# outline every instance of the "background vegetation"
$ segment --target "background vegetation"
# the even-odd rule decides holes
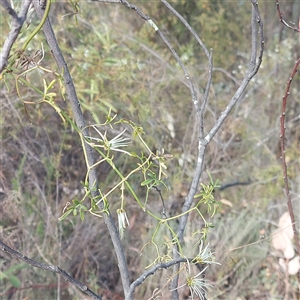
[[[213,285],[208,294],[208,299],[282,299],[286,295],[292,299],[299,299],[299,282],[296,275],[290,276],[283,272],[278,265],[279,254],[275,253],[268,239],[259,244],[245,246],[260,240],[261,236],[271,236],[277,227],[278,219],[286,210],[280,157],[279,132],[279,118],[285,85],[299,52],[299,36],[279,23],[275,3],[266,1],[260,7],[265,27],[266,47],[262,66],[243,97],[209,146],[205,156],[205,167],[222,185],[238,181],[249,183],[215,191],[215,198],[224,205],[213,221],[214,226],[207,238],[221,266],[215,265],[206,275]],[[130,119],[144,128],[146,141],[153,150],[163,148],[174,156],[168,163],[168,187],[163,193],[168,211],[178,213],[188,190],[197,155],[197,137],[195,133],[193,105],[181,71],[174,60],[150,27],[135,15],[123,7],[93,2],[59,2],[52,5],[50,16],[61,47],[68,63],[85,116],[89,123],[103,123],[110,109],[119,118]],[[7,244],[30,257],[59,266],[87,285],[105,299],[122,299],[122,290],[115,258],[111,252],[112,246],[101,219],[86,214],[84,221],[71,216],[62,221],[58,221],[67,202],[81,198],[84,194],[82,183],[86,170],[78,135],[65,125],[50,105],[36,102],[39,97],[29,86],[19,84],[22,100],[34,103],[25,107],[18,95],[15,81],[1,81],[1,168],[0,172],[1,204],[1,237]],[[214,61],[213,84],[205,117],[205,129],[209,131],[243,77],[249,57],[249,26],[243,21],[249,18],[251,7],[249,1],[188,1],[180,0],[173,5],[200,35],[208,48],[213,48]],[[71,285],[54,275],[30,267],[17,261],[1,257],[1,295],[2,299],[83,299],[83,295]],[[170,39],[195,80],[199,94],[204,91],[206,82],[206,59],[196,43],[180,22],[158,2],[141,2],[138,7],[150,16]],[[136,209],[136,201],[127,197],[127,212],[130,225],[124,237],[131,276],[136,278],[156,256],[154,249],[140,250],[150,239],[155,225],[153,220]],[[286,137],[287,161],[292,199],[299,221],[300,179],[300,109],[299,94],[300,78],[297,74],[288,100]],[[38,49],[44,48],[45,56],[41,62],[43,67],[52,70],[56,68],[41,31],[28,47],[28,62],[17,66],[20,74],[41,57],[32,58]],[[168,277],[168,271],[162,271],[161,275],[143,285],[137,290],[136,299],[149,299],[156,288],[162,288]],[[290,1],[281,6],[286,20],[298,21],[300,7],[298,1]],[[108,190],[116,180],[109,167],[103,164],[99,171],[100,185]],[[49,83],[53,78],[53,73],[41,73],[37,70],[28,74],[28,81],[42,88],[44,79]],[[16,46],[21,45],[37,23],[34,12],[29,18]],[[9,29],[11,19],[1,10],[1,45]],[[151,191],[148,205],[159,214],[161,203],[156,193]],[[124,171],[133,169],[133,162],[120,156],[117,162],[119,168]],[[187,230],[193,240],[192,234],[203,226],[191,217]],[[67,110],[68,106],[63,94],[54,98],[57,104]],[[114,218],[119,199],[110,203]],[[145,191],[139,184],[140,178],[133,179],[142,196]],[[201,182],[208,183],[210,179],[204,171]],[[182,292],[179,299],[188,299],[188,290]],[[234,251],[230,250],[245,245]]]

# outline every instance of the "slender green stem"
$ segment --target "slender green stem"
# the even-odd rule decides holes
[[[36,28],[27,39],[24,44],[22,48],[21,47],[21,52],[25,51],[25,50],[30,42],[33,38],[40,30],[43,26],[48,16],[50,10],[51,4],[51,0],[45,0],[46,2],[45,12],[42,19],[41,20],[39,24]]]

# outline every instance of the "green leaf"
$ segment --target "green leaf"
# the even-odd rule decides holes
[[[51,89],[54,85],[56,81],[56,79],[53,79],[50,83],[47,88],[47,90]]]
[[[84,211],[82,208],[80,211],[80,218],[83,222],[84,220]]]
[[[141,183],[141,186],[144,186],[149,184],[154,181],[152,180],[154,179],[148,179],[144,181]]]
[[[72,209],[70,209],[66,211],[59,219],[59,221],[63,220],[64,219],[72,212]]]
[[[73,200],[74,205],[76,205],[76,206],[81,204],[80,201],[79,201],[76,199]]]
[[[20,281],[16,276],[12,275],[10,275],[9,278],[11,285],[17,288],[21,286],[21,282]]]
[[[118,65],[122,62],[118,59],[112,58],[107,58],[109,59],[105,59],[104,64],[106,66],[111,66]]]

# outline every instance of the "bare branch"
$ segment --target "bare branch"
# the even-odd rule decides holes
[[[205,108],[207,103],[211,85],[212,81],[213,66],[212,49],[211,50],[209,54],[208,61],[209,66],[208,69],[208,78],[207,82],[203,99],[200,110],[200,114],[199,118],[200,123],[199,127],[200,131],[200,139],[203,139],[204,137],[204,114]]]
[[[290,93],[290,88],[293,78],[294,78],[300,64],[300,59],[299,57],[294,66],[286,86],[285,93],[282,99],[282,112],[280,118],[280,132],[281,132],[280,136],[281,142],[280,141],[281,149],[281,155],[283,175],[284,179],[285,191],[287,199],[287,203],[288,209],[292,224],[294,234],[294,238],[298,254],[300,257],[300,245],[297,228],[296,229],[295,220],[289,186],[288,179],[286,159],[285,152],[285,128],[286,130],[285,121],[285,115],[286,111],[287,99]],[[289,25],[283,18],[280,8],[278,0],[276,0],[276,5],[279,17],[279,21],[289,28],[300,33],[300,28],[298,27]],[[299,27],[300,25],[300,18],[299,20]]]
[[[16,13],[14,10],[13,10],[7,0],[1,0],[1,4],[12,17],[11,29],[6,40],[5,41],[2,50],[0,54],[0,71],[1,73],[4,69],[7,63],[8,58],[12,47],[16,40],[19,34],[24,22],[26,18],[27,13],[31,0],[23,0],[21,9],[18,17]]]
[[[63,270],[57,266],[45,264],[46,263],[40,263],[36,261],[31,259],[17,251],[11,248],[5,244],[0,240],[0,249],[11,255],[13,257],[23,261],[31,266],[46,270],[57,274],[61,276],[67,281],[68,281],[79,289],[84,293],[88,295],[93,299],[100,300],[102,300],[102,297],[98,296],[85,285],[71,276]]]
[[[300,246],[299,241],[298,232],[296,228],[295,220],[291,198],[288,180],[287,168],[285,152],[285,117],[287,101],[288,97],[290,93],[290,88],[293,78],[294,78],[300,64],[300,57],[295,64],[288,81],[286,86],[285,93],[282,99],[282,113],[280,119],[280,127],[281,135],[280,133],[281,145],[281,156],[283,173],[285,189],[286,196],[288,209],[291,220],[293,230],[294,234],[294,238],[297,249],[298,254],[300,257]]]
[[[18,22],[18,18],[19,18],[15,10],[11,7],[10,3],[6,0],[2,0],[0,1],[2,6],[12,17],[12,18],[17,20]]]
[[[84,136],[88,136],[88,132],[78,98],[76,92],[75,87],[66,62],[63,56],[52,28],[49,18],[47,18],[43,28],[48,44],[55,59],[61,74],[63,75],[67,95],[70,102],[74,117],[77,126]],[[116,254],[125,296],[127,294],[129,287],[129,275],[125,256],[118,232],[110,213],[104,215],[104,219],[114,246],[114,250]],[[92,197],[99,197],[98,184],[98,178],[96,168],[89,168],[94,165],[94,153],[92,148],[89,144],[85,143],[84,147],[86,152],[88,168],[90,169],[89,174],[89,186]],[[34,0],[33,4],[40,19],[44,16],[43,8],[39,4],[39,0]]]
[[[251,0],[252,4],[252,43],[251,56],[249,65],[247,73],[241,85],[238,89],[226,108],[217,121],[213,127],[204,139],[202,138],[199,139],[198,150],[198,157],[197,161],[194,175],[190,189],[187,197],[185,201],[182,209],[182,213],[187,212],[190,208],[194,200],[194,196],[197,191],[200,179],[202,172],[205,151],[206,147],[213,137],[218,131],[228,115],[237,102],[241,97],[244,91],[252,78],[257,72],[261,63],[263,53],[264,45],[263,30],[263,26],[256,1]],[[180,219],[179,223],[178,234],[178,238],[180,242],[183,240],[183,235],[187,222],[188,218],[188,214],[184,214]],[[258,59],[256,54],[257,50],[257,35],[256,24],[257,22],[259,27],[260,43],[260,49]],[[174,291],[178,284],[178,275],[173,281],[171,287]],[[174,300],[178,299],[178,294],[175,290],[172,295]]]
[[[206,47],[198,35],[181,15],[165,0],[161,0],[172,13],[177,16],[180,20],[192,34],[200,45],[204,51],[208,59],[209,66],[208,73],[208,78],[202,103],[200,108],[199,102],[195,96],[194,98],[194,89],[193,85],[191,86],[191,90],[192,98],[197,114],[198,118],[200,135],[200,142],[204,137],[204,112],[205,108],[208,98],[211,84],[212,80],[212,70],[213,66],[212,59],[212,53],[209,53]],[[202,172],[202,168],[204,155],[204,151],[200,151],[200,146],[199,149],[199,153],[196,167],[190,191],[194,191],[190,195],[190,202],[187,198],[183,206],[182,212],[185,212],[189,210],[193,200],[193,198],[197,189]],[[176,300],[180,298],[179,297],[177,289],[179,276],[178,273],[179,268],[179,264],[174,266],[173,274],[174,272],[174,277],[170,285],[170,289],[172,290],[172,299]],[[183,238],[183,232],[188,218],[188,214],[184,215],[186,216],[180,218],[180,222],[178,234],[179,241],[182,242]],[[178,250],[178,246],[174,244],[173,252],[174,258],[177,259],[179,258]],[[192,84],[192,80],[188,77],[191,83]],[[172,52],[176,59],[177,59],[173,52]]]
[[[166,0],[161,0],[161,2],[165,4],[168,9],[175,15],[178,17],[178,18],[192,34],[195,38],[196,40],[202,48],[208,60],[210,56],[210,54],[206,46],[195,31],[194,30],[188,23]]]
[[[209,143],[220,128],[232,109],[239,100],[248,85],[250,81],[256,74],[261,64],[264,49],[264,45],[263,24],[259,12],[258,8],[257,1],[251,0],[252,4],[252,20],[251,24],[252,32],[252,42],[251,55],[249,64],[247,72],[241,84],[225,109],[220,116],[215,124],[206,136],[203,142],[207,145]],[[257,56],[257,31],[256,27],[258,23],[258,31],[260,38],[260,50]]]
[[[276,0],[276,6],[278,13],[279,17],[279,21],[281,22],[287,27],[293,30],[294,31],[296,31],[300,33],[300,28],[298,27],[296,27],[295,23],[294,26],[292,26],[286,22],[283,18],[283,14],[281,12],[279,2],[280,1]],[[300,18],[299,20],[299,27],[300,25]]]
[[[224,111],[219,118],[213,127],[204,139],[205,140],[200,139],[199,144],[199,150],[197,164],[192,184],[188,195],[183,207],[183,213],[190,209],[195,193],[197,189],[201,174],[204,156],[205,148],[219,129],[234,106],[240,98],[245,89],[252,78],[256,73],[261,63],[263,51],[264,42],[263,35],[263,26],[260,17],[256,2],[252,0],[251,1],[253,5],[252,12],[252,44],[251,57],[247,73],[242,83]],[[259,25],[260,31],[259,30],[261,41],[261,49],[259,53],[258,61],[256,64],[256,45],[257,41],[256,26],[256,21]],[[182,240],[183,234],[184,229],[187,221],[187,213],[181,217],[179,229],[179,240]]]
[[[194,259],[189,259],[182,258],[175,260],[167,262],[168,263],[160,263],[154,266],[148,270],[135,280],[130,286],[129,292],[128,294],[128,298],[124,298],[127,300],[127,299],[131,299],[132,296],[136,287],[142,284],[149,276],[154,275],[157,270],[162,269],[167,269],[172,266],[177,264],[189,261],[191,261]]]
[[[128,8],[133,10],[144,20],[148,22],[148,23],[162,39],[172,53],[174,57],[182,69],[184,73],[185,78],[188,80],[189,84],[190,91],[192,96],[192,100],[197,112],[199,112],[199,104],[196,93],[195,89],[194,84],[190,76],[188,71],[183,63],[177,53],[161,30],[158,27],[151,18],[143,13],[134,5],[125,0],[120,0],[113,3],[119,3],[124,5]],[[94,1],[102,2],[106,2],[108,1],[95,0]]]
[[[191,33],[202,48],[208,60],[209,65],[208,72],[208,78],[202,103],[200,109],[197,102],[196,111],[198,115],[200,132],[200,138],[204,138],[204,119],[203,117],[206,104],[208,99],[210,88],[212,81],[212,70],[213,66],[212,53],[212,49],[210,53],[207,48],[203,42],[198,35],[188,23],[169,3],[165,0],[161,0],[172,13],[178,17],[178,18],[185,26]]]

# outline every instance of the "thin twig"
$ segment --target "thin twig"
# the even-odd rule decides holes
[[[8,58],[10,54],[11,49],[15,42],[26,19],[27,12],[31,2],[31,0],[23,0],[19,15],[16,14],[16,13],[11,7],[7,0],[1,0],[1,4],[12,17],[11,28],[11,29],[5,41],[2,49],[0,55],[0,73],[2,72],[7,64]]]
[[[0,240],[0,249],[11,255],[13,257],[23,261],[31,266],[46,270],[57,274],[61,276],[67,281],[74,285],[84,293],[88,295],[93,299],[100,300],[102,300],[102,297],[98,296],[85,285],[71,276],[66,272],[57,266],[37,262],[37,261],[31,259],[17,251],[11,248],[5,244]]]
[[[280,140],[281,148],[281,157],[283,174],[285,190],[287,200],[287,204],[290,217],[291,218],[292,226],[294,234],[294,238],[298,254],[300,257],[300,247],[298,233],[295,222],[295,220],[291,198],[291,197],[288,180],[287,168],[285,152],[285,129],[286,131],[285,121],[287,100],[290,93],[290,88],[293,78],[294,78],[299,66],[300,62],[300,57],[295,64],[288,81],[286,86],[285,93],[282,99],[282,112],[280,118],[280,132],[281,132],[280,136],[281,142]]]
[[[1,0],[0,2],[2,6],[12,17],[14,19],[15,19],[17,22],[19,18],[16,12],[12,7],[10,3],[6,0]]]
[[[300,33],[300,28],[298,27],[296,27],[295,23],[294,26],[289,25],[283,18],[283,14],[281,12],[279,2],[280,1],[276,0],[276,6],[278,13],[279,17],[279,21],[283,23],[284,25],[292,30]],[[300,25],[300,18],[299,20],[299,27]]]
[[[154,185],[153,188],[159,195],[162,202],[163,209],[162,214],[164,217],[165,218],[167,218],[166,213],[165,205],[163,196],[160,188],[159,187]]]
[[[154,266],[148,270],[135,280],[134,280],[130,286],[129,293],[129,294],[127,295],[132,296],[136,287],[142,284],[149,276],[154,275],[157,270],[162,269],[167,269],[172,266],[181,263],[189,261],[190,262],[194,260],[192,259],[191,259],[182,258],[178,259],[164,263],[160,263]]]
[[[173,55],[179,65],[183,71],[185,77],[189,83],[189,86],[192,97],[192,101],[195,107],[197,112],[199,113],[199,104],[194,84],[191,78],[187,69],[180,58],[176,51],[163,33],[149,16],[145,15],[144,13],[139,10],[137,6],[130,3],[126,0],[122,0],[118,1],[114,1],[114,3],[122,4],[128,8],[133,10],[154,29],[156,33],[160,36],[163,41],[167,46]],[[92,1],[105,2],[110,2],[108,1],[94,0]]]
[[[205,109],[208,99],[210,88],[212,81],[212,73],[213,65],[212,54],[212,50],[211,48],[210,53],[207,48],[199,36],[182,16],[165,0],[161,0],[161,2],[165,4],[168,9],[178,18],[191,33],[202,48],[208,60],[209,67],[208,68],[208,78],[203,98],[202,103],[200,108],[198,105],[199,104],[194,102],[196,109],[196,110],[198,117],[200,133],[200,138],[204,138],[204,117],[203,119]]]
[[[207,145],[212,139],[226,119],[230,112],[236,104],[239,101],[250,81],[256,74],[261,64],[264,48],[264,43],[263,24],[259,13],[257,1],[255,0],[250,0],[252,3],[252,20],[251,24],[252,32],[252,39],[251,56],[249,64],[246,75],[243,80],[241,84],[223,112],[222,112],[220,116],[212,128],[206,136],[203,142]],[[258,24],[258,32],[260,40],[260,50],[257,56],[257,31],[256,27]]]

